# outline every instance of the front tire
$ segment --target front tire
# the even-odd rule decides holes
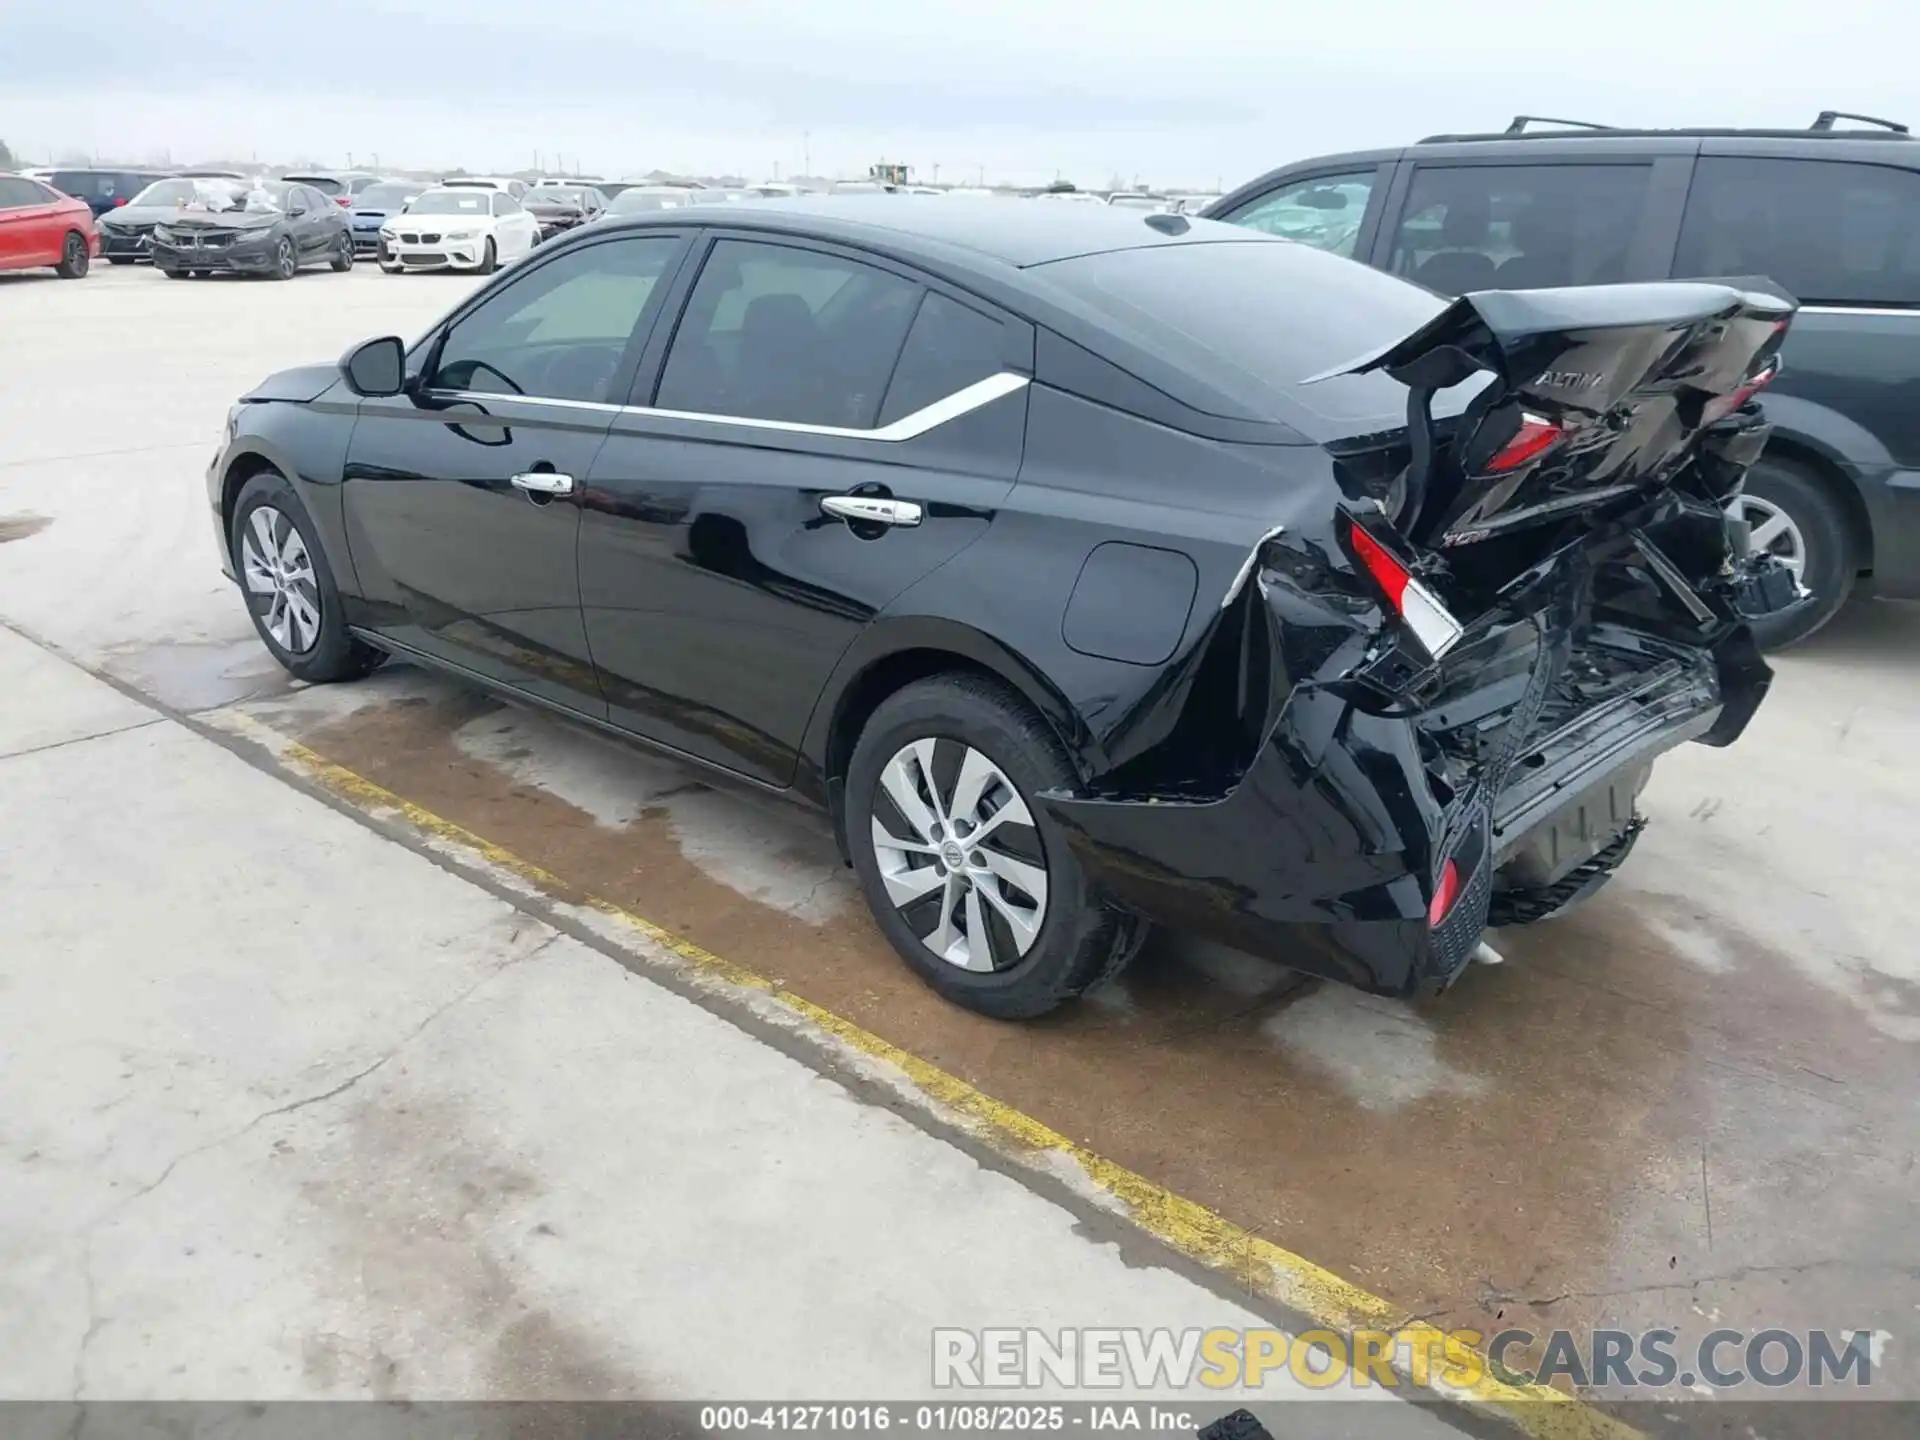
[[[490,236],[486,241],[483,250],[483,255],[478,268],[477,273],[484,276],[493,274],[497,267],[497,252],[495,242]]]
[[[1776,651],[1808,638],[1842,609],[1856,582],[1860,558],[1849,517],[1838,494],[1818,476],[1795,463],[1764,457],[1749,470],[1742,492],[1728,509],[1749,523],[1755,550],[1770,550],[1795,568],[1800,583],[1813,592],[1814,599],[1800,611],[1754,623],[1752,631],[1763,648]]]
[[[292,280],[297,272],[298,260],[292,240],[284,236],[276,246],[274,267],[269,277],[278,281]]]
[[[848,773],[843,822],[855,870],[880,929],[912,970],[941,995],[981,1014],[1008,1020],[1040,1016],[1115,974],[1137,949],[1144,923],[1118,913],[1096,898],[1062,834],[1033,801],[1044,790],[1074,782],[1074,772],[1058,739],[1016,694],[995,681],[971,675],[945,675],[915,683],[886,700],[870,718],[857,742]]]
[[[312,684],[360,678],[384,661],[384,654],[353,637],[345,627],[340,596],[326,556],[313,526],[292,486],[279,472],[269,470],[249,478],[236,503],[228,539],[233,564],[257,632],[277,662],[294,677]]]
[[[354,243],[351,235],[345,235],[331,260],[331,267],[335,273],[349,273],[354,267],[356,257]]]
[[[85,237],[76,231],[70,231],[64,238],[61,259],[55,268],[59,279],[82,279],[88,272],[90,264],[90,251]]]

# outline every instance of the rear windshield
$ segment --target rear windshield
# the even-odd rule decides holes
[[[1360,264],[1291,241],[1274,240],[1153,246],[1077,257],[1036,266],[1034,272],[1102,313],[1149,354],[1166,357],[1172,369],[1159,382],[1185,375],[1202,377],[1211,397],[1188,382],[1189,395],[1162,385],[1194,408],[1218,411],[1221,393],[1235,401],[1244,416],[1283,420],[1317,439],[1404,424],[1406,389],[1380,372],[1302,383],[1310,377],[1383,348],[1431,319],[1446,303],[1428,291]]]
[[[120,172],[89,170],[56,171],[46,179],[54,188],[73,198],[96,201],[108,201],[122,197],[130,197],[141,188],[142,177]]]
[[[358,207],[369,210],[398,209],[419,193],[423,187],[397,184],[375,184],[362,191],[357,198]]]
[[[331,176],[315,176],[293,175],[284,179],[309,186],[332,198],[344,193],[345,187],[341,181]]]

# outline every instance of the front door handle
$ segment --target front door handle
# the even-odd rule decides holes
[[[510,484],[530,494],[553,496],[565,496],[573,493],[575,482],[573,476],[549,471],[535,471],[515,474],[510,477]]]
[[[893,526],[917,526],[922,520],[922,508],[914,502],[869,495],[836,495],[823,498],[820,503],[821,510],[829,515],[855,522]]]

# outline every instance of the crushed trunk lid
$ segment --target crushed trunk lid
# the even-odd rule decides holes
[[[1416,331],[1379,351],[1311,378],[1308,382],[1380,370],[1409,386],[1407,438],[1412,454],[1395,528],[1418,548],[1451,551],[1558,521],[1662,486],[1686,464],[1703,433],[1745,405],[1773,376],[1795,302],[1766,289],[1715,283],[1664,282],[1524,291],[1487,291],[1462,296]],[[1433,396],[1484,373],[1492,377],[1450,425],[1450,443],[1437,444]]]

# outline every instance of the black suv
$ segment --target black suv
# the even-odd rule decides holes
[[[1765,276],[1800,300],[1779,380],[1765,397],[1774,436],[1734,505],[1760,544],[1788,561],[1817,599],[1758,632],[1774,647],[1803,638],[1834,615],[1862,576],[1882,595],[1920,598],[1920,148],[1904,126],[1863,116],[1824,111],[1808,130],[1630,130],[1521,116],[1501,134],[1435,136],[1407,148],[1352,153],[1295,162],[1242,186],[1208,208],[1205,214],[1343,254],[1447,294],[1671,278]]]

